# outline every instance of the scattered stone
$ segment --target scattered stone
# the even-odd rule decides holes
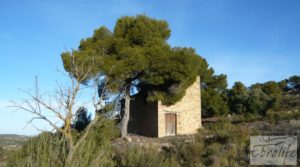
[[[132,140],[129,136],[125,136],[123,139],[127,142],[131,142]]]

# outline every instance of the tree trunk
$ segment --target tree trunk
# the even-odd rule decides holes
[[[129,91],[125,93],[125,98],[124,113],[121,124],[121,136],[122,138],[126,136],[127,135],[128,125],[130,113],[130,98]]]
[[[72,161],[75,151],[72,149],[70,149],[68,153],[68,155],[66,159],[65,166],[66,167],[71,167]]]
[[[66,159],[65,163],[65,167],[71,167],[72,162],[75,151],[75,146],[73,142],[73,139],[68,136],[70,138],[67,138],[68,150],[67,158]]]
[[[81,144],[85,141],[87,137],[91,127],[98,121],[99,117],[95,111],[95,117],[93,121],[89,123],[90,124],[86,127],[85,131],[74,145],[74,142],[72,136],[69,136],[68,140],[67,138],[68,144],[68,153],[65,163],[65,167],[73,167],[71,166],[72,164],[73,158],[75,153]]]

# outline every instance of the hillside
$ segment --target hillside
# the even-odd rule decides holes
[[[5,166],[5,162],[6,162],[8,156],[15,151],[21,148],[22,146],[29,138],[28,136],[12,134],[0,134],[0,167]]]
[[[20,148],[29,138],[28,136],[12,134],[0,134],[0,147],[2,147],[4,149],[9,149]]]

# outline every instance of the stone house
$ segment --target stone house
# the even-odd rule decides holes
[[[128,127],[128,132],[145,136],[154,137],[160,137],[176,135],[183,135],[192,134],[196,133],[198,129],[202,127],[201,122],[201,105],[200,82],[200,77],[197,77],[197,80],[187,89],[185,94],[183,98],[178,102],[173,105],[169,106],[162,105],[161,101],[151,102],[146,102],[145,98],[141,94],[137,94],[130,102],[130,117]]]

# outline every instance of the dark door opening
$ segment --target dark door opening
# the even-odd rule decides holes
[[[165,113],[165,129],[166,135],[176,135],[176,114],[171,114],[167,113],[166,115]]]

